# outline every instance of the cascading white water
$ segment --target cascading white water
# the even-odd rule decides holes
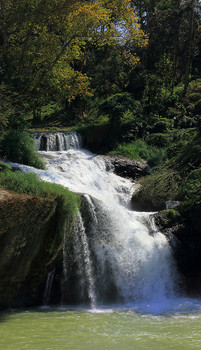
[[[74,142],[74,149],[70,148],[66,151],[41,151],[40,153],[46,162],[47,170],[39,170],[29,167],[21,166],[23,171],[33,171],[43,180],[57,183],[69,188],[72,192],[83,193],[90,215],[90,222],[85,224],[84,220],[79,213],[75,229],[74,251],[80,273],[80,280],[84,279],[88,284],[88,297],[93,307],[99,302],[103,302],[107,299],[111,301],[115,299],[125,303],[147,302],[158,301],[162,302],[169,296],[173,294],[174,276],[174,265],[169,245],[165,236],[154,228],[148,213],[135,212],[130,209],[130,199],[135,185],[129,180],[115,175],[112,171],[107,172],[104,159],[78,147],[79,141]],[[64,275],[67,280],[67,267],[64,265]],[[82,281],[78,288],[82,289]]]
[[[45,133],[41,132],[38,132],[33,135],[36,145],[36,150],[39,151],[65,151],[70,149],[71,148],[79,148],[81,144],[81,137],[75,132],[61,132],[63,133],[55,132],[49,132]]]
[[[91,307],[94,308],[96,307],[95,281],[93,269],[92,265],[92,261],[89,248],[88,240],[83,222],[81,215],[78,213],[75,224],[74,233],[75,237],[74,238],[74,244],[73,246],[74,250],[74,254],[77,260],[78,264],[80,281],[82,282],[80,287],[81,298],[84,299],[85,286],[84,284],[86,283],[87,296],[89,299]]]

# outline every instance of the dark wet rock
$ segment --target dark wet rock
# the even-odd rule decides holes
[[[18,167],[14,167],[14,165],[11,170],[13,172],[20,172],[22,170]]]
[[[164,210],[165,208],[165,202],[162,200],[158,200],[158,198],[153,198],[152,200],[148,199],[145,199],[139,196],[138,195],[138,189],[132,196],[131,201],[132,209],[136,211],[155,212],[153,211]]]
[[[182,286],[187,293],[195,296],[200,295],[201,291],[201,207],[197,206],[181,214],[179,211],[173,209],[161,211],[161,212],[154,214],[155,222],[160,231],[166,235],[173,249],[173,253],[176,263],[178,271],[181,277],[181,282]]]
[[[105,160],[106,168],[109,172],[112,169],[116,175],[123,177],[128,178],[135,180],[139,178],[148,174],[149,172],[149,168],[146,162],[145,161],[141,161],[117,155],[107,155],[103,156],[98,156]]]
[[[44,284],[46,280],[47,274],[51,269],[53,264],[62,257],[62,239],[59,235],[57,227],[58,217],[58,213],[57,202],[52,199],[43,198],[25,195],[17,194],[0,189],[0,308],[12,306],[21,306],[41,304],[44,290]]]

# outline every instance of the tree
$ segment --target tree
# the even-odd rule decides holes
[[[89,94],[89,80],[82,68],[87,58],[87,42],[97,47],[112,46],[119,44],[124,45],[124,51],[133,66],[139,60],[135,53],[130,50],[130,44],[135,42],[135,46],[147,46],[147,37],[140,28],[137,16],[131,6],[130,0],[117,0],[111,1],[107,0],[91,1],[61,0],[1,0],[0,4],[1,10],[1,26],[0,30],[1,54],[1,64],[4,70],[4,80],[12,84],[14,88],[32,107],[36,115],[41,106],[57,96],[57,100],[65,100],[72,101],[76,96]]]

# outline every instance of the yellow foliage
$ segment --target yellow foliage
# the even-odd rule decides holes
[[[60,91],[64,90],[68,100],[74,99],[76,95],[89,94],[89,79],[84,75],[74,69],[74,62],[79,61],[84,63],[86,59],[85,50],[86,45],[89,41],[93,44],[99,46],[120,44],[127,48],[123,54],[126,63],[132,67],[138,63],[139,59],[135,54],[131,53],[128,47],[143,47],[147,45],[148,38],[141,29],[138,19],[131,4],[131,0],[96,0],[87,2],[72,0],[5,0],[2,15],[2,26],[7,33],[7,50],[6,54],[8,62],[12,62],[13,74],[17,74],[23,80],[29,79],[32,83],[27,87],[33,91],[46,84],[51,80],[51,86],[55,84],[54,89]]]

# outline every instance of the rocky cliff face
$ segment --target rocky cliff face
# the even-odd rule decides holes
[[[184,290],[189,294],[194,296],[200,295],[201,291],[201,215],[200,217],[201,210],[201,206],[196,206],[191,209],[181,214],[174,210],[165,210],[158,213],[154,215],[156,224],[160,229],[168,238],[172,247],[177,267],[181,277],[181,283]]]
[[[56,200],[16,194],[0,189],[0,307],[32,305],[37,304],[41,304],[41,300],[44,290],[44,285],[48,271],[50,271],[52,265],[61,260],[62,254],[62,239],[59,235],[57,227],[58,213]]]

